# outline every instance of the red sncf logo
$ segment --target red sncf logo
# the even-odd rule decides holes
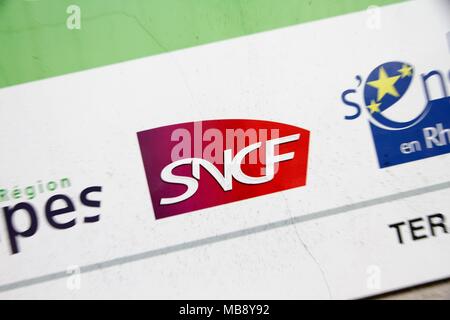
[[[309,138],[309,131],[290,125],[267,121],[233,119],[231,120],[212,120],[171,125],[139,132],[138,138],[150,193],[156,219],[162,218],[259,196],[306,185],[306,180]]]

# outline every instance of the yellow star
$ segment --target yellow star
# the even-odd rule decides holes
[[[368,82],[368,86],[369,85],[377,89],[377,101],[379,101],[387,94],[389,94],[395,97],[398,97],[399,95],[394,85],[399,80],[400,76],[397,76],[389,77],[383,67],[382,66],[379,70],[379,79],[374,81]]]
[[[372,100],[370,105],[367,107],[370,109],[370,113],[372,114],[376,112],[380,112],[379,105],[380,107],[381,103],[377,103],[373,100]]]
[[[402,68],[397,71],[401,73],[401,77],[404,78],[408,76],[412,76],[412,67],[408,65],[404,64],[403,64]]]

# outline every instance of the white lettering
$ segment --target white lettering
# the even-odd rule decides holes
[[[275,151],[278,145],[299,140],[301,134],[296,134],[266,141],[266,158],[265,156],[266,168],[264,176],[255,177],[249,176],[242,171],[242,164],[245,156],[263,146],[261,142],[254,143],[244,148],[237,153],[233,159],[232,154],[232,149],[228,149],[224,151],[224,171],[223,175],[215,165],[205,159],[197,158],[188,158],[178,160],[166,166],[161,173],[161,179],[167,183],[182,184],[186,186],[187,190],[179,196],[161,199],[159,204],[164,205],[177,203],[188,199],[194,195],[198,189],[198,181],[200,181],[200,167],[203,167],[218,183],[224,191],[228,191],[232,190],[232,180],[233,176],[239,182],[250,185],[266,183],[272,180],[275,174],[275,166],[277,163],[290,160],[294,158],[294,152],[284,153],[286,154],[275,155]],[[180,176],[173,174],[173,170],[182,165],[191,165],[192,169],[192,177]]]

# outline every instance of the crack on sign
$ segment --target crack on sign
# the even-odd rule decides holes
[[[159,41],[156,37],[144,24],[137,16],[129,14],[124,12],[123,15],[127,17],[136,21],[136,22],[143,31],[159,46],[162,51],[167,52],[171,51]],[[182,80],[186,87],[193,103],[194,104],[195,104],[195,100],[194,95],[187,80],[183,71],[181,67],[175,59],[174,63],[181,76]],[[149,21],[151,21],[151,18],[149,18]]]
[[[240,1],[239,2],[238,0],[237,5],[239,9],[239,13],[240,21],[239,21],[242,28],[242,31],[246,33],[249,33],[246,27],[245,22],[246,21],[244,11]]]
[[[127,17],[132,19],[136,21],[136,22],[140,27],[164,52],[168,52],[169,51],[155,36],[144,24],[137,16],[123,12],[122,14]]]
[[[180,66],[176,60],[176,58],[174,58],[174,63],[181,77],[184,84],[187,89],[192,101],[192,105],[190,106],[195,105],[196,100],[193,93],[187,79],[181,66]]]
[[[281,195],[285,203],[286,209],[288,214],[290,218],[291,224],[295,231],[297,237],[303,247],[314,262],[318,268],[321,274],[323,280],[326,286],[328,294],[330,299],[332,299],[332,295],[330,287],[327,279],[326,274],[320,263],[315,257],[312,253],[308,246],[306,244],[301,237],[298,231],[295,223],[293,223],[293,219],[292,212],[289,206],[288,201],[286,197],[282,191]]]
[[[126,12],[118,11],[112,11],[110,12],[93,16],[83,17],[82,20],[84,22],[97,20],[102,19],[107,17],[122,16],[134,20],[139,27],[144,31],[163,52],[169,52],[168,48],[164,46],[146,26],[142,22],[136,15],[130,14]],[[51,23],[42,23],[35,21],[38,25],[27,27],[15,29],[0,29],[0,34],[14,34],[39,30],[43,28],[56,28],[65,26],[65,20],[63,20]]]
[[[33,64],[36,66],[44,73],[47,73],[51,71],[51,69],[42,61],[40,57],[33,55],[32,54]]]

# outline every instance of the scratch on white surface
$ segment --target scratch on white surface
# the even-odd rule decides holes
[[[331,299],[333,298],[332,295],[330,287],[324,270],[309,248],[303,240],[300,235],[297,229],[297,224],[295,224],[293,218],[292,213],[287,200],[287,199],[282,191],[281,195],[285,203],[287,213],[291,219],[291,224],[294,229],[298,239],[308,254],[314,262],[318,268],[322,276],[324,282],[326,286],[329,297]]]

